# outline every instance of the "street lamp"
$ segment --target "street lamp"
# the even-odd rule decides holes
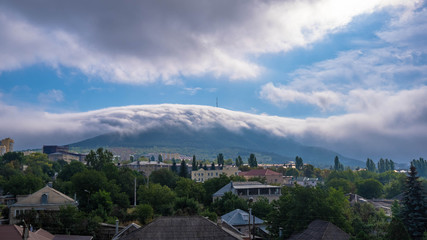
[[[252,211],[251,206],[253,201],[253,197],[250,197],[248,200],[249,211],[248,224],[249,235],[249,239],[253,239],[251,237],[251,222],[250,224]]]

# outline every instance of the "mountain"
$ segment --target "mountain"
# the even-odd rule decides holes
[[[305,163],[309,163],[321,167],[325,167],[333,165],[335,156],[339,156],[340,161],[346,166],[356,167],[357,166],[365,166],[364,162],[354,159],[348,158],[330,150],[318,147],[306,146],[291,139],[279,137],[259,131],[247,129],[239,131],[231,131],[223,127],[219,126],[207,129],[195,130],[194,128],[182,127],[163,126],[161,127],[155,127],[142,132],[124,133],[115,132],[98,136],[76,143],[70,144],[70,147],[88,149],[92,149],[100,147],[117,147],[138,148],[153,149],[151,148],[172,149],[181,154],[191,155],[196,154],[198,158],[202,155],[211,159],[215,157],[218,153],[223,153],[226,158],[235,158],[240,154],[244,159],[251,153],[256,153],[259,162],[278,163],[283,163],[295,159],[295,155],[302,157]]]

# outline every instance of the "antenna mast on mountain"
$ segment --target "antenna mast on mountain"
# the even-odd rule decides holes
[[[218,97],[216,97],[216,107],[218,107]]]

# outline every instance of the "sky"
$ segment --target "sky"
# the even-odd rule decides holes
[[[66,144],[112,131],[133,132],[164,124],[173,124],[179,127],[188,126],[199,129],[218,124],[235,131],[251,127],[280,137],[292,137],[305,144],[328,148],[347,156],[360,159],[385,157],[403,162],[427,156],[427,4],[420,0],[329,0],[271,1],[240,0],[124,1],[103,0],[83,1],[25,1],[1,0],[0,5],[0,138],[9,137],[15,139],[15,149],[41,148],[42,144]]]

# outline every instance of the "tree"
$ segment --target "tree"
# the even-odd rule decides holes
[[[148,187],[143,185],[139,187],[138,192],[138,198],[141,203],[146,204],[150,204],[153,208],[156,213],[164,215],[170,215],[172,212],[172,208],[174,204],[175,198],[175,194],[170,188],[166,186],[162,186],[159,184],[150,184]]]
[[[158,157],[158,162],[163,162],[163,158],[161,154],[159,154]]]
[[[278,237],[280,228],[282,228],[284,237],[286,238],[292,234],[306,229],[309,223],[316,219],[319,219],[331,222],[347,232],[351,229],[349,218],[350,211],[348,201],[344,194],[341,192],[331,188],[310,188],[297,186],[293,187],[286,187],[282,188],[282,194],[279,199],[273,203],[274,211],[269,215],[268,220],[271,224],[270,231],[274,237]]]
[[[179,178],[176,185],[175,191],[178,197],[192,198],[201,202],[202,201],[205,194],[205,190],[202,183],[197,183],[194,181],[188,178]]]
[[[135,213],[139,222],[144,225],[150,222],[152,219],[154,215],[154,212],[152,207],[148,204],[140,204],[136,206]]]
[[[410,237],[407,231],[406,230],[404,225],[400,219],[393,217],[387,229],[387,232],[386,239],[391,240],[410,240]]]
[[[258,166],[256,158],[254,154],[252,153],[251,153],[249,158],[248,161],[248,165],[251,167],[256,167]]]
[[[98,148],[95,153],[92,149],[88,154],[85,159],[87,163],[87,165],[90,169],[99,170],[97,171],[102,170],[104,166],[108,164],[112,164],[113,160],[113,154],[109,151],[105,149],[105,150],[102,148]]]
[[[301,157],[297,156],[296,157],[295,159],[296,169],[301,170],[303,169],[303,159]]]
[[[171,171],[175,173],[178,173],[176,162],[174,158],[173,157],[172,162]]]
[[[421,177],[427,178],[427,160],[422,159],[424,158],[420,158],[417,160],[415,159],[411,162],[415,167],[416,168],[419,175]]]
[[[149,160],[150,163],[150,161],[154,162],[155,160],[155,158],[152,154]]]
[[[303,170],[304,176],[309,178],[313,177],[314,173],[314,166],[310,164],[305,165],[303,166]]]
[[[378,180],[374,179],[365,179],[367,180],[363,180],[357,183],[357,190],[358,194],[364,197],[369,199],[376,198],[380,197],[383,191],[383,186]]]
[[[248,207],[247,203],[244,199],[240,198],[236,195],[230,192],[226,192],[222,197],[215,200],[212,205],[212,209],[220,216],[225,214],[235,209],[241,209],[247,211]]]
[[[402,206],[401,213],[403,222],[412,238],[415,239],[422,239],[423,235],[427,228],[427,205],[426,196],[420,181],[418,180],[417,171],[414,165],[411,163],[410,171],[406,183],[406,189],[402,202]]]
[[[343,191],[345,193],[349,193],[353,192],[354,194],[354,190],[355,188],[353,183],[346,179],[340,178],[333,178],[327,182],[327,186],[339,190]]]
[[[267,198],[263,197],[261,197],[251,205],[252,211],[255,216],[262,219],[266,219],[269,214],[274,211],[273,205],[269,203],[269,201]]]
[[[367,157],[366,166],[367,170],[371,172],[376,172],[376,168],[375,164],[372,159],[368,158]]]
[[[188,176],[188,168],[186,163],[184,159],[183,161],[182,159],[179,171],[179,176],[182,177],[187,178]]]
[[[219,153],[217,157],[217,162],[219,166],[223,166],[224,164],[224,157],[222,153]]]
[[[342,171],[344,170],[344,166],[340,163],[338,156],[336,156],[334,160],[334,170],[337,171]]]
[[[177,183],[178,177],[174,172],[166,168],[164,168],[157,170],[153,171],[149,177],[151,183],[157,183],[163,186],[167,186],[172,189],[176,187]]]
[[[75,174],[71,179],[72,184],[74,192],[76,193],[79,204],[79,208],[88,211],[90,210],[90,203],[89,201],[92,194],[94,194],[100,190],[107,190],[108,181],[104,173],[99,171],[91,170],[84,170],[86,171]]]
[[[239,166],[243,165],[243,161],[240,155],[236,158],[235,162],[237,167],[241,167]]]
[[[32,174],[24,175],[20,173],[18,174],[10,177],[10,179],[4,183],[3,190],[5,193],[9,193],[15,195],[31,194],[40,189],[44,186],[44,184],[43,180],[39,177],[35,176]]]
[[[215,167],[215,163],[213,161],[211,164],[211,170],[215,170],[216,168]]]
[[[198,215],[200,208],[199,204],[196,200],[191,198],[181,197],[182,198],[177,198],[174,205],[175,215],[183,215],[187,216],[194,215]]]
[[[193,155],[192,164],[192,171],[197,171],[198,170],[198,166],[196,161],[196,157],[197,156]]]

